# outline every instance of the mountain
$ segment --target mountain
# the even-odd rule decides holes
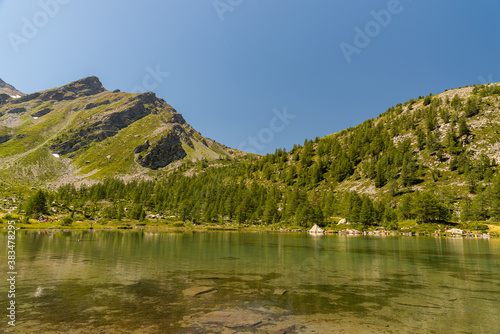
[[[500,160],[500,84],[488,84],[449,90],[437,95],[420,96],[390,108],[375,119],[370,119],[359,125],[322,138],[304,141],[304,145],[296,145],[291,152],[279,150],[251,163],[249,169],[253,171],[250,178],[259,183],[273,186],[292,194],[297,191],[302,194],[302,202],[313,207],[320,206],[323,217],[344,217],[354,222],[389,221],[413,218],[422,220],[471,219],[477,220],[500,219],[500,181],[498,164]],[[297,207],[299,203],[293,196],[280,202],[286,215],[287,201]],[[296,219],[296,210],[290,208],[293,213],[287,219]],[[365,217],[361,217],[364,209]]]
[[[133,94],[106,90],[97,77],[88,77],[60,87],[13,98],[9,97],[0,101],[0,176],[3,181],[20,185],[54,184],[101,179],[107,176],[128,177],[153,177],[186,161],[207,160],[230,158],[241,153],[203,136],[191,127],[177,111],[153,93]]]
[[[0,78],[0,101],[7,99],[10,97],[21,97],[25,95],[25,94],[17,90],[16,88],[9,84],[4,81]]]
[[[445,227],[444,223],[493,220],[500,222],[500,84],[489,84],[449,90],[437,95],[420,96],[390,108],[375,119],[370,119],[359,125],[322,138],[305,141],[303,145],[296,145],[289,153],[282,149],[262,157],[247,156],[224,165],[210,166],[199,164],[178,171],[157,185],[145,184],[138,186],[138,193],[151,193],[154,201],[139,202],[146,210],[160,214],[176,215],[184,220],[215,222],[223,220],[257,224],[276,224],[310,226],[315,223],[335,229],[341,217],[350,222],[371,225],[382,225],[390,229],[398,229],[398,223],[414,226],[415,221],[428,223],[426,233]],[[134,201],[130,196],[111,200],[128,202]],[[487,230],[484,224],[464,227]],[[89,189],[88,196],[100,188]]]
[[[138,219],[153,217],[163,222],[171,218],[194,222],[256,224],[273,224],[277,228],[287,225],[304,227],[315,223],[335,230],[341,217],[359,228],[381,224],[388,229],[399,230],[401,225],[414,231],[416,222],[426,222],[425,234],[459,222],[500,221],[500,84],[474,85],[419,97],[391,107],[374,119],[325,137],[305,141],[288,152],[282,148],[264,156],[245,154],[204,138],[187,124],[175,110],[152,93],[134,94],[106,91],[95,76],[58,88],[4,101],[0,106],[0,177],[4,183],[25,186],[38,182],[54,186],[68,184],[50,193],[58,210],[76,215],[81,219]],[[464,228],[485,231],[489,228],[482,223],[464,224]],[[74,182],[94,180],[92,185],[77,187]]]

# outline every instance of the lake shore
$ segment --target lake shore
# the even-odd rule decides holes
[[[308,229],[296,227],[281,227],[269,225],[247,225],[189,224],[184,224],[182,227],[174,224],[149,224],[147,223],[122,225],[110,224],[101,225],[91,221],[76,222],[68,226],[65,226],[52,222],[16,223],[17,230],[25,230],[55,232],[66,232],[90,230],[115,231],[124,231],[169,232],[179,233],[200,232],[262,232],[285,233],[308,233]],[[496,238],[500,237],[500,232],[498,232],[495,225],[491,225],[490,229],[486,231],[468,231],[462,230],[462,233],[435,230],[431,231],[433,226],[425,226],[425,224],[419,224],[416,228],[406,227],[402,227],[401,230],[385,230],[380,227],[372,226],[366,229],[358,229],[347,227],[337,227],[333,229],[327,227],[324,229],[325,235],[370,236],[390,237],[391,236],[423,236],[463,238]],[[7,231],[7,222],[0,223],[0,231]]]
[[[20,230],[51,231],[71,231],[94,230],[121,231],[158,231],[183,233],[188,232],[223,231],[246,232],[271,232],[294,233],[307,233],[311,226],[281,224],[243,224],[232,221],[227,221],[204,223],[183,222],[174,217],[170,220],[150,219],[139,221],[128,219],[117,220],[103,218],[92,220],[75,221],[67,220],[67,217],[49,216],[43,216],[38,219],[28,219],[22,215],[12,214],[4,214],[0,219],[0,231],[6,231],[8,227],[8,221],[16,220],[16,228]],[[339,223],[341,219],[327,222],[321,226],[325,234],[377,236],[424,236],[447,237],[484,238],[500,237],[500,222],[471,222],[467,223],[447,222],[433,222],[419,223],[414,220],[408,220],[384,226],[376,225],[365,225],[358,223]]]

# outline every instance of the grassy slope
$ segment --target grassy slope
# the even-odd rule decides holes
[[[34,100],[15,105],[5,105],[0,107],[0,135],[16,135],[16,138],[0,145],[0,161],[4,167],[0,169],[0,179],[7,183],[28,186],[38,185],[68,177],[68,182],[83,177],[89,177],[94,180],[117,175],[154,175],[158,173],[142,167],[135,162],[134,148],[144,143],[146,139],[153,143],[172,131],[169,122],[173,115],[166,110],[160,110],[141,119],[121,130],[114,136],[97,143],[92,143],[77,152],[60,158],[55,158],[49,148],[51,144],[60,142],[69,136],[88,126],[104,115],[127,108],[132,104],[137,94],[106,92],[69,101],[48,101]],[[229,155],[218,145],[207,139],[208,147],[200,143],[205,139],[195,132],[193,140],[194,149],[183,143],[188,155],[185,160],[211,159]],[[7,111],[14,107],[23,107],[28,111],[20,114],[8,114]],[[32,115],[47,108],[51,109],[50,113],[36,119]],[[84,109],[90,103],[96,104],[94,108]],[[186,130],[191,130],[190,125],[185,125]],[[147,104],[146,109],[155,107]],[[98,106],[105,101],[109,103]]]

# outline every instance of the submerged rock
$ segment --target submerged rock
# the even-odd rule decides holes
[[[198,321],[202,324],[212,324],[217,325],[228,328],[235,329],[239,329],[255,327],[262,324],[266,319],[264,315],[246,311],[247,310],[237,310],[233,311],[218,311],[207,313]]]
[[[216,289],[212,287],[191,287],[193,288],[189,288],[182,291],[184,295],[189,297],[196,296],[216,291]]]
[[[282,289],[275,289],[273,293],[274,295],[278,295],[280,296],[284,295],[287,291],[288,290]]]

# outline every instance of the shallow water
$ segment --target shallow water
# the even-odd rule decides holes
[[[238,332],[257,333],[281,332],[294,333],[365,332],[408,333],[500,333],[500,239],[463,239],[415,237],[311,236],[307,234],[215,232],[174,233],[158,232],[113,232],[97,231],[46,233],[17,231],[17,332],[106,333],[234,333]],[[6,250],[7,234],[0,234],[0,245]],[[8,291],[3,279],[0,284],[0,291]],[[3,273],[8,272],[2,260]]]

